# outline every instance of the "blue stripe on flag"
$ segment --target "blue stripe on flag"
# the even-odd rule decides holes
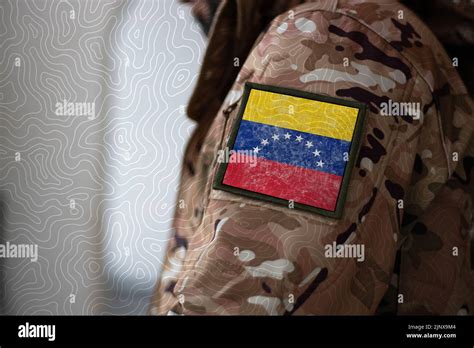
[[[348,153],[350,148],[350,142],[333,138],[263,124],[250,121],[242,120],[239,129],[234,146],[233,150],[238,151],[246,150],[254,153],[259,157],[274,161],[302,167],[342,176],[347,162],[344,159],[344,153]]]

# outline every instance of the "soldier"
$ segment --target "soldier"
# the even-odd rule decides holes
[[[211,28],[209,43],[197,86],[189,104],[188,115],[199,124],[186,151],[174,224],[175,234],[170,243],[166,263],[150,309],[150,314],[254,314],[258,315],[351,314],[397,313],[402,314],[466,314],[474,309],[474,283],[470,245],[473,215],[472,172],[474,150],[472,101],[456,69],[457,61],[449,58],[439,41],[415,14],[397,1],[322,0],[318,1],[227,1],[220,4]],[[241,158],[255,156],[258,163],[231,161],[248,146],[250,152]],[[235,151],[222,164],[217,155],[226,149]]]

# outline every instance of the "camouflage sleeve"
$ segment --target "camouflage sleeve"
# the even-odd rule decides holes
[[[450,94],[446,92],[436,101],[437,109],[442,112],[443,130],[448,153],[452,163],[452,173],[448,181],[444,182],[437,174],[441,170],[432,161],[434,157],[425,146],[426,142],[421,142],[416,155],[411,187],[407,194],[408,202],[403,219],[401,233],[403,241],[400,252],[400,265],[398,277],[400,302],[398,314],[453,315],[461,315],[472,314],[474,307],[474,231],[473,226],[474,176],[473,169],[474,165],[473,108],[471,98],[465,93],[458,96],[452,89]]]
[[[178,233],[170,248],[170,259],[176,267],[167,267],[152,309],[154,314],[244,314],[273,315],[314,314],[374,314],[391,281],[397,250],[404,239],[400,232],[406,205],[419,206],[421,215],[434,199],[435,195],[425,190],[446,182],[453,170],[443,134],[438,110],[434,106],[430,82],[436,85],[437,78],[429,71],[438,62],[423,65],[425,70],[416,68],[403,52],[406,47],[419,48],[418,57],[433,57],[432,48],[423,42],[423,35],[405,34],[411,27],[407,19],[396,21],[397,8],[382,8],[372,3],[363,12],[369,14],[368,23],[357,18],[357,8],[335,8],[335,2],[322,1],[317,4],[303,5],[276,18],[248,57],[229,95],[210,128],[200,151],[194,180],[189,178],[184,184],[182,213],[178,212],[176,222]],[[316,93],[363,102],[369,107],[359,155],[354,164],[342,218],[335,219],[259,201],[211,188],[216,171],[216,154],[224,148],[239,105],[244,85],[246,81]],[[413,170],[417,164],[417,156],[422,156],[428,171],[426,180],[420,182],[417,199],[406,196],[413,184]],[[339,256],[329,252],[335,247],[344,245],[355,253]],[[411,103],[413,113],[409,115],[397,114],[394,107]],[[383,29],[383,37],[373,27]]]

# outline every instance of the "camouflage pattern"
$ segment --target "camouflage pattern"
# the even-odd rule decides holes
[[[400,313],[405,314],[466,314],[474,309],[474,281],[470,248],[473,215],[473,106],[462,81],[441,45],[430,31],[412,12],[396,1],[349,1],[312,1],[296,6],[288,2],[274,1],[277,11],[269,26],[255,32],[257,21],[245,24],[251,33],[244,39],[236,34],[243,25],[235,18],[247,18],[235,12],[243,7],[239,1],[224,1],[219,8],[198,85],[188,110],[189,116],[198,121],[198,127],[188,146],[174,224],[176,233],[169,246],[167,262],[150,308],[150,314],[238,314],[271,315]],[[239,105],[245,81],[297,89],[366,103],[369,108],[359,156],[352,173],[343,215],[339,220],[275,205],[212,189],[212,184],[217,168],[217,151],[224,148]],[[352,258],[325,258],[324,246],[334,242],[338,244],[364,244],[366,260],[359,262]],[[422,112],[419,120],[407,116],[381,116],[381,102],[418,102]],[[234,67],[233,57],[248,55],[243,66]]]
[[[474,89],[474,63],[471,52],[474,45],[474,2],[470,0],[433,0],[429,1],[419,0],[404,0],[403,2],[415,12],[420,17],[434,33],[443,45],[451,57],[457,57],[461,63],[457,68],[472,97]]]

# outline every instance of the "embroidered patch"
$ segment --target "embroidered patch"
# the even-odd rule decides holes
[[[214,188],[257,199],[284,205],[290,208],[302,209],[338,219],[342,214],[350,173],[357,155],[366,110],[365,105],[357,102],[278,87],[247,83],[244,90],[241,106],[225,151],[228,155],[221,162],[214,184]]]

